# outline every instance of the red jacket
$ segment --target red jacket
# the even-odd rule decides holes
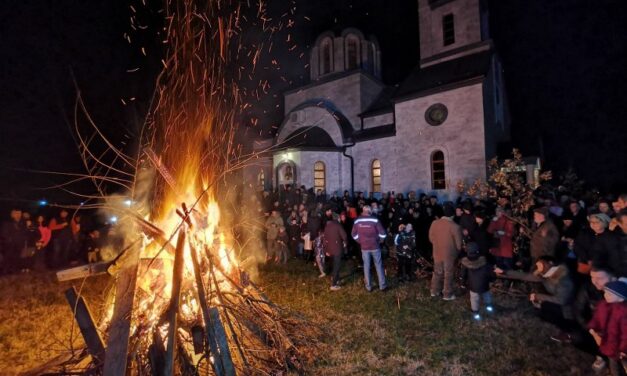
[[[627,353],[627,302],[617,303],[608,303],[603,299],[597,306],[592,319],[588,324],[588,328],[596,331],[601,337],[601,342],[599,349],[601,353],[612,359],[619,359],[621,352]]]
[[[499,241],[498,247],[492,248],[491,247],[490,251],[494,256],[498,257],[513,258],[513,245],[512,238],[514,234],[514,223],[510,220],[504,216],[500,216],[496,221],[491,221],[488,227],[488,233],[494,234],[498,231],[503,231],[505,234],[498,237]]]

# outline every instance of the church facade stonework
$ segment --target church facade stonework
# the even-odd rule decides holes
[[[323,33],[317,40],[310,54],[310,84],[284,94],[285,117],[273,140],[260,142],[257,150],[271,148],[264,162],[247,169],[246,180],[253,180],[261,174],[265,177],[262,188],[276,187],[287,182],[282,178],[287,165],[293,175],[292,184],[341,194],[345,190],[372,193],[417,191],[451,198],[456,195],[456,182],[486,178],[486,162],[496,154],[498,143],[509,140],[509,122],[500,62],[494,50],[489,34],[486,3],[479,0],[419,0],[421,59],[414,71],[399,85],[387,87],[380,81],[381,61],[378,43],[374,37],[366,38],[359,30],[347,29],[338,34]]]

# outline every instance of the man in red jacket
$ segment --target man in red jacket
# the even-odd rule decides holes
[[[379,285],[379,289],[383,291],[387,289],[382,259],[381,250],[379,244],[386,238],[387,234],[379,220],[371,215],[371,208],[365,205],[362,210],[362,214],[354,223],[351,234],[354,240],[360,244],[364,266],[364,270],[365,286],[368,291],[372,291],[371,277],[370,270],[371,258],[374,262],[374,265],[377,273]]]

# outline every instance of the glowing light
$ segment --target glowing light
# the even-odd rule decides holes
[[[48,204],[47,200],[40,200],[39,203],[40,206],[46,206]]]
[[[477,321],[481,320],[481,318],[480,314],[477,313],[473,315],[473,319],[477,320]]]
[[[124,205],[128,207],[131,207],[133,203],[132,200],[128,199],[124,201]]]
[[[493,307],[491,306],[487,306],[486,309],[488,312],[493,312]]]
[[[113,223],[117,223],[118,219],[118,217],[117,216],[114,216],[110,217],[110,222]]]

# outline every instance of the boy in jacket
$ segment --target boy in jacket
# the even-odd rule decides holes
[[[493,312],[492,299],[489,283],[495,280],[495,274],[491,265],[487,262],[486,257],[480,254],[479,246],[473,242],[469,242],[466,247],[467,256],[462,259],[461,263],[463,268],[462,272],[462,276],[470,292],[470,300],[472,315],[475,320],[481,320],[480,311],[481,301],[482,299],[487,312]]]

